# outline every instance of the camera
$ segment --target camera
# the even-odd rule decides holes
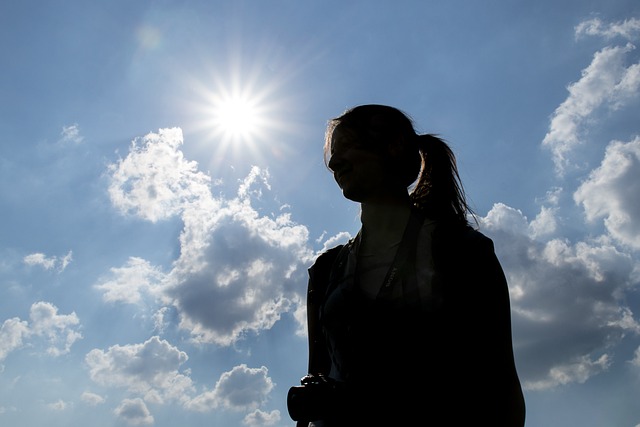
[[[344,404],[345,390],[344,384],[334,380],[321,374],[313,374],[302,377],[300,386],[295,386],[290,388],[287,396],[287,406],[289,414],[292,420],[297,421],[311,421],[331,418],[340,413],[339,407]]]

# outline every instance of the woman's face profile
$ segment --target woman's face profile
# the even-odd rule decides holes
[[[389,176],[389,171],[384,151],[373,147],[371,142],[365,139],[352,130],[338,126],[333,132],[331,139],[331,150],[328,164],[338,185],[342,190],[344,196],[350,200],[362,203],[375,201],[389,195],[391,191],[396,192],[397,188],[389,187],[396,180]]]

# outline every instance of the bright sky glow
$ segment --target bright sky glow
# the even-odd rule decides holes
[[[419,130],[442,135],[456,152],[465,189],[479,217],[481,231],[492,238],[510,284],[515,355],[527,399],[527,427],[640,427],[640,124],[640,4],[637,0],[512,2],[463,0],[447,2],[397,1],[331,0],[319,2],[190,0],[90,2],[73,0],[62,2],[3,2],[0,8],[0,48],[4,58],[0,92],[0,426],[292,427],[286,410],[286,391],[306,373],[305,301],[308,266],[319,252],[356,235],[359,207],[345,200],[322,162],[322,144],[327,120],[360,103],[386,103],[411,113]]]

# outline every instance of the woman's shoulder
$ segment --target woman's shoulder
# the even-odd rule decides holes
[[[310,270],[321,268],[329,267],[334,261],[337,257],[339,253],[346,244],[341,244],[325,250],[318,255],[315,260],[311,265]]]
[[[483,252],[493,252],[494,248],[492,239],[487,236],[479,230],[467,224],[440,221],[436,221],[431,225],[433,228],[432,236],[433,244],[437,250],[450,254],[474,253]]]

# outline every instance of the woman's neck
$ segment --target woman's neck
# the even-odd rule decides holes
[[[362,244],[367,252],[375,252],[377,248],[382,249],[391,245],[399,243],[402,238],[409,217],[411,212],[411,203],[377,204],[362,203],[361,207],[361,216],[363,239]]]

